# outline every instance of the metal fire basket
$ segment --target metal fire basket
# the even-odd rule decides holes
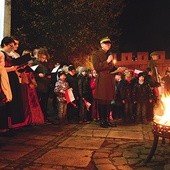
[[[145,159],[145,163],[146,163],[150,162],[156,150],[158,143],[159,137],[162,137],[162,143],[165,144],[165,138],[166,138],[170,139],[170,126],[165,125],[154,122],[153,123],[153,127],[152,131],[154,135],[154,140],[149,154],[146,160]]]

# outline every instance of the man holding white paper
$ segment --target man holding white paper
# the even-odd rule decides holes
[[[49,74],[48,61],[47,63],[48,54],[47,50],[43,48],[40,48],[38,54],[38,58],[33,62],[33,66],[35,66],[35,73],[34,71],[36,81],[37,83],[37,87],[36,89],[42,111],[43,111],[45,120],[48,121],[47,118],[48,115],[47,110],[47,106],[49,94],[49,90],[51,78],[51,75]]]

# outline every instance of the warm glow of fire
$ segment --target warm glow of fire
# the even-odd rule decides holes
[[[113,59],[113,63],[114,65],[118,62],[117,61],[116,59]]]
[[[170,94],[169,96],[167,95],[162,95],[162,96],[160,100],[159,105],[155,107],[154,114],[154,121],[159,124],[170,126]]]

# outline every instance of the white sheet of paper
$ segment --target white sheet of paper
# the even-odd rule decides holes
[[[31,68],[34,72],[36,70],[39,65],[33,65],[35,66],[31,66]]]
[[[143,72],[143,71],[135,69],[134,72],[134,73],[138,74],[142,72]]]
[[[53,69],[51,72],[52,73],[56,73],[60,66],[59,64],[58,66],[57,66],[54,68]]]

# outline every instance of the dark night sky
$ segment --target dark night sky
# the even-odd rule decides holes
[[[125,10],[121,18],[120,25],[122,29],[123,33],[121,39],[120,50],[123,51],[146,51],[161,50],[165,50],[170,51],[170,0],[127,0],[127,5]]]

